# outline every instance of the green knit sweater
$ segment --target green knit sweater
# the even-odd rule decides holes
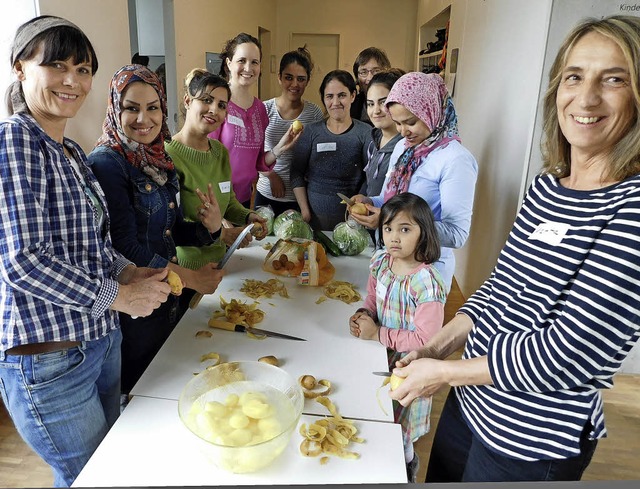
[[[227,149],[218,141],[209,139],[209,151],[199,151],[184,145],[174,140],[165,143],[166,152],[170,155],[174,163],[179,178],[180,188],[180,204],[185,220],[199,222],[197,213],[202,204],[195,191],[197,187],[206,194],[208,182],[212,184],[220,210],[225,219],[237,225],[244,225],[250,210],[243,207],[237,199],[231,185],[231,168]],[[204,247],[184,246],[177,247],[177,253],[179,264],[184,267],[192,269],[197,269],[210,262],[216,262],[220,260],[226,251],[226,246],[220,239],[214,243]]]

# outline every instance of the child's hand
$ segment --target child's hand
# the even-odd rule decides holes
[[[351,336],[359,337],[361,332],[359,326],[357,322],[360,317],[363,316],[367,316],[365,315],[367,314],[362,311],[358,311],[351,316],[349,320],[350,332]]]
[[[362,339],[369,340],[379,340],[379,327],[371,317],[363,313],[358,319],[354,321],[358,330],[358,335],[356,335]]]

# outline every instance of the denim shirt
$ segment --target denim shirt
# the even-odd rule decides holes
[[[88,156],[91,167],[105,193],[111,222],[111,232],[115,248],[138,266],[157,268],[164,268],[170,261],[177,264],[176,245],[190,245],[199,246],[213,243],[217,235],[211,235],[201,223],[189,222],[184,221],[177,199],[179,192],[179,181],[175,171],[167,171],[168,181],[163,185],[159,185],[137,168],[126,161],[123,155],[107,147],[101,146],[94,149]]]

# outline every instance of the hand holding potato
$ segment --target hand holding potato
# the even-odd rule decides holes
[[[268,228],[266,219],[254,212],[251,212],[247,218],[248,223],[254,223],[254,227],[250,233],[258,240],[262,240],[267,234]]]
[[[235,240],[245,227],[231,227],[229,228],[223,226],[221,234],[221,239],[227,246],[231,246]],[[243,239],[239,247],[242,248],[246,247],[253,239],[250,232]]]
[[[379,225],[380,213],[380,209],[370,204],[366,203],[365,205],[367,210],[370,213],[367,215],[358,214],[350,212],[350,216],[358,223],[369,229],[377,229]]]
[[[408,406],[416,397],[427,397],[431,396],[444,386],[448,385],[444,375],[446,361],[427,358],[417,358],[412,361],[403,368],[395,368],[392,373],[398,377],[402,377],[405,379],[392,390],[389,391],[389,395],[392,399],[396,400],[403,406]]]
[[[154,270],[153,274],[143,279],[135,281],[131,281],[127,284],[120,284],[116,298],[111,306],[112,310],[126,313],[134,317],[145,317],[149,315],[163,303],[166,301],[168,296],[171,291],[171,287],[165,280],[168,270],[166,269]],[[147,270],[142,269],[140,273],[147,273]]]

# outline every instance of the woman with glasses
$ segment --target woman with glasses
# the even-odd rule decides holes
[[[373,47],[368,47],[359,53],[353,65],[353,73],[359,87],[359,91],[351,107],[351,117],[371,124],[371,122],[367,113],[366,98],[367,88],[373,76],[380,72],[391,68],[391,64],[385,52],[379,48]]]

